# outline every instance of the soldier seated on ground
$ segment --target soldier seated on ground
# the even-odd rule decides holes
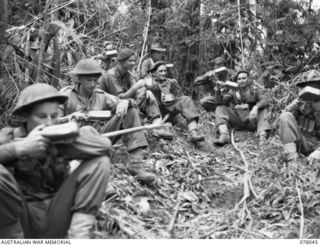
[[[161,44],[157,42],[158,43],[155,43],[151,44],[150,51],[150,57],[143,61],[141,65],[141,78],[145,78],[147,76],[151,75],[151,70],[155,62],[163,60],[164,56],[165,51],[166,53],[166,49],[161,47]]]
[[[293,169],[297,168],[297,162],[298,152],[308,156],[308,161],[316,160],[320,160],[320,151],[319,147],[320,139],[320,90],[320,72],[315,70],[310,70],[299,75],[296,85],[301,89],[299,97],[286,107],[280,116],[279,134],[284,150],[285,158],[288,165],[288,168]]]
[[[197,111],[191,98],[183,95],[179,96],[178,82],[174,79],[167,78],[167,70],[165,62],[161,61],[157,61],[154,65],[151,70],[152,78],[147,78],[144,80],[151,80],[151,83],[147,82],[145,83],[151,85],[148,87],[154,95],[163,114],[168,114],[173,117],[180,113],[186,119],[188,123],[188,128],[189,132],[188,139],[193,142],[204,141],[204,136],[198,135],[197,130],[198,126],[199,114]]]
[[[80,128],[79,134],[68,140],[57,143],[42,135],[45,127],[58,123],[59,104],[66,101],[67,97],[58,92],[54,87],[43,83],[38,83],[27,87],[22,92],[13,113],[23,118],[23,124],[18,128],[4,128],[0,132],[0,238],[90,238],[90,230],[95,221],[95,215],[102,202],[110,174],[110,162],[107,154],[112,144],[109,139],[101,136],[95,129],[89,126]],[[69,160],[83,160],[76,170],[68,174]]]
[[[197,90],[198,98],[200,101],[201,106],[208,111],[214,111],[216,106],[215,97],[214,98],[215,91],[214,89],[217,81],[224,81],[229,80],[231,79],[233,75],[233,71],[227,68],[226,73],[222,74],[224,75],[220,75],[214,74],[213,76],[209,76],[208,73],[205,74],[196,78],[195,82],[197,86]],[[214,65],[213,69],[215,70],[216,69],[221,68],[225,66],[225,62],[223,58],[222,57],[218,57],[213,60]],[[227,89],[222,88],[222,90],[226,90]]]
[[[158,104],[150,90],[146,90],[146,85],[144,80],[140,80],[136,83],[132,75],[128,72],[133,68],[136,59],[134,51],[130,49],[123,49],[118,52],[117,60],[118,62],[116,66],[110,69],[104,74],[99,78],[100,88],[106,92],[116,96],[122,99],[134,99],[137,103],[140,109],[147,117],[153,123],[158,123],[161,119],[161,115]],[[171,140],[173,136],[169,130],[165,128],[159,128],[153,130],[153,135],[166,139]]]
[[[71,74],[76,74],[79,84],[75,86],[67,86],[60,91],[68,97],[68,101],[64,104],[60,106],[61,110],[60,112],[61,116],[68,115],[72,115],[80,119],[84,119],[84,114],[78,114],[81,113],[85,113],[92,110],[109,110],[113,112],[113,117],[106,121],[88,122],[86,123],[95,127],[99,132],[104,133],[121,129],[125,129],[134,127],[141,126],[141,123],[139,115],[139,109],[134,99],[120,99],[97,88],[98,79],[101,75],[103,71],[102,69],[96,61],[91,59],[81,59],[76,65]],[[123,141],[129,153],[129,161],[127,167],[128,171],[133,175],[137,176],[140,181],[147,182],[153,182],[156,176],[144,170],[144,164],[143,159],[148,147],[148,143],[144,134],[144,132],[140,131],[129,134],[123,135]],[[110,139],[114,143],[120,138],[118,137],[114,137]]]
[[[215,97],[217,105],[215,113],[215,120],[220,136],[213,142],[217,145],[221,145],[221,146],[230,142],[230,138],[229,134],[228,125],[236,128],[252,130],[256,130],[259,137],[260,144],[262,144],[266,139],[271,128],[267,118],[269,102],[263,95],[263,90],[256,87],[249,78],[249,73],[246,71],[239,71],[236,77],[238,86],[238,89],[223,94],[221,91],[221,86],[217,83],[215,90]]]

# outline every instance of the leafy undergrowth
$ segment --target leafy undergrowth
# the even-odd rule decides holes
[[[124,146],[120,144],[115,146],[112,158],[114,166],[109,190],[97,216],[97,221],[93,233],[93,238],[228,238],[254,238],[258,239],[271,238],[316,238],[320,237],[320,182],[318,178],[318,169],[316,164],[310,165],[301,157],[301,167],[294,177],[288,177],[281,152],[281,146],[278,136],[271,136],[263,147],[258,147],[258,142],[253,133],[236,131],[234,138],[238,147],[245,155],[249,168],[250,179],[253,191],[247,199],[240,201],[244,195],[245,166],[240,155],[231,144],[219,149],[211,145],[215,134],[212,114],[203,113],[200,122],[200,129],[205,133],[206,141],[197,146],[188,143],[186,133],[179,127],[174,128],[176,138],[171,142],[149,138],[151,153],[145,163],[148,168],[157,174],[157,182],[151,186],[141,184],[126,171],[124,164],[128,157]]]

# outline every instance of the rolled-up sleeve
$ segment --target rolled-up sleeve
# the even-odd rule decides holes
[[[123,93],[125,92],[123,88],[120,85],[115,75],[109,73],[105,73],[99,80],[100,88],[101,89],[106,92],[111,94],[117,96],[121,93]]]

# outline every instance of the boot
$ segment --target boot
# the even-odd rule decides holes
[[[263,131],[259,133],[259,146],[265,145],[263,144],[266,142],[268,134],[267,131]]]
[[[95,222],[95,216],[93,215],[81,213],[74,213],[72,217],[70,225],[68,231],[68,238],[71,239],[90,239],[91,233],[91,229]]]
[[[296,144],[294,143],[286,143],[288,144],[284,144],[283,149],[284,147],[284,151],[286,162],[288,163],[292,161],[296,161],[298,157]]]
[[[173,136],[172,132],[171,132],[167,129],[168,128],[164,126],[164,127],[153,129],[152,135],[156,137],[158,137],[162,138],[166,140],[171,140],[169,141],[173,140]],[[161,119],[161,118],[157,118],[153,120],[153,124],[157,123],[162,120]]]
[[[143,166],[143,151],[142,149],[138,149],[129,153],[129,162],[127,166],[127,169],[131,175],[136,176],[138,180],[144,183],[152,183],[155,179],[155,175],[154,175],[151,173],[146,171]]]
[[[192,142],[196,142],[203,141],[205,139],[204,136],[200,135],[198,135],[197,130],[197,122],[195,120],[191,121],[188,125],[189,134],[188,136],[188,140]]]
[[[230,139],[229,132],[228,128],[226,124],[222,124],[218,126],[219,133],[220,135],[218,139],[214,140],[214,144],[219,145],[217,146],[222,146],[228,143],[230,143]]]

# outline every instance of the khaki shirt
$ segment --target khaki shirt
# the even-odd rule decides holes
[[[120,99],[97,88],[93,92],[91,98],[87,101],[85,100],[79,95],[77,87],[68,86],[61,89],[60,92],[69,97],[66,103],[60,106],[60,115],[63,116],[68,115],[75,112],[86,112],[92,110],[107,110],[114,111],[117,105],[120,101]]]
[[[113,95],[117,96],[122,93],[124,93],[130,89],[135,82],[133,76],[128,72],[121,72],[117,66],[110,69],[104,74],[99,78],[99,80],[100,88],[104,91]]]
[[[16,181],[17,181],[27,201],[34,201],[46,199],[51,197],[55,194],[62,184],[68,173],[68,162],[73,159],[82,160],[90,159],[99,156],[106,155],[111,147],[111,143],[109,139],[100,135],[94,128],[88,126],[80,128],[79,136],[71,142],[55,144],[49,145],[45,156],[39,157],[30,156],[24,157],[20,157],[17,155],[14,143],[14,139],[26,137],[28,134],[24,125],[17,128],[5,128],[0,130],[0,163],[4,166],[12,170]]]

